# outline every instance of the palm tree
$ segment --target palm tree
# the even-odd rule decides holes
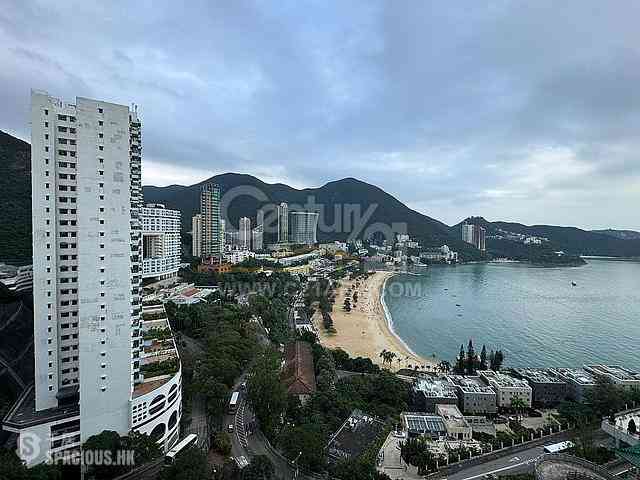
[[[524,400],[520,397],[515,397],[511,399],[511,407],[516,413],[516,417],[519,422],[521,419],[521,412],[525,410],[527,406]]]

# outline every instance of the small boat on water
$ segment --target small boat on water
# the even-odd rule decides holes
[[[573,287],[577,286],[577,283],[573,281],[572,280],[571,284]]]
[[[456,304],[457,308],[458,307],[462,306],[460,304]]]

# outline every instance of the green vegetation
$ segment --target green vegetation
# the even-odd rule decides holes
[[[470,339],[465,353],[464,345],[460,345],[460,351],[456,359],[453,369],[455,374],[466,375],[476,375],[477,371],[490,369],[496,371],[501,370],[504,360],[504,353],[500,350],[492,351],[487,356],[487,350],[485,345],[483,345],[480,355],[476,355],[472,340]],[[450,368],[450,364],[447,362],[441,365],[442,369]]]
[[[134,461],[134,465],[99,465],[99,464],[87,466],[87,478],[94,478],[97,480],[105,480],[113,478],[123,474],[152,460],[159,457],[162,453],[161,447],[157,445],[154,439],[145,434],[141,434],[133,431],[127,436],[121,437],[117,432],[106,430],[89,438],[82,446],[83,451],[106,451],[111,452],[112,458],[116,460],[118,451],[131,450],[135,451]]]
[[[287,395],[284,387],[280,380],[280,370],[281,358],[278,352],[271,350],[267,350],[259,354],[250,372],[247,383],[248,399],[264,434],[269,438],[274,438],[278,430],[280,418],[287,405]]]
[[[146,378],[150,378],[162,375],[170,375],[175,374],[178,370],[179,363],[177,359],[169,359],[158,362],[140,366],[140,372],[143,373]]]
[[[64,478],[79,478],[80,473],[79,468],[72,468],[53,465],[42,464],[28,469],[22,462],[13,450],[4,449],[0,449],[0,479],[15,480],[61,480]]]
[[[0,246],[0,261],[17,265],[32,264],[31,208],[31,172],[30,149],[29,144],[0,131],[0,203],[2,207],[0,211]]]
[[[338,348],[338,349],[329,350],[332,355],[336,369],[354,372],[378,374],[381,370],[379,366],[375,364],[368,358],[359,357],[355,358],[351,358],[348,353],[343,350]]]
[[[275,469],[272,463],[266,455],[255,455],[252,459],[248,466],[245,467],[242,471],[242,480],[271,480],[275,478]]]
[[[160,480],[201,480],[211,478],[212,473],[207,461],[206,455],[202,450],[195,446],[194,445],[182,452],[173,465],[162,470],[159,477]]]
[[[154,340],[163,341],[172,338],[172,334],[170,328],[152,328],[143,333],[143,340]]]

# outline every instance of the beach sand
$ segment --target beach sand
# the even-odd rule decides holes
[[[321,313],[317,312],[312,317],[321,342],[325,346],[331,348],[341,348],[347,352],[353,357],[368,357],[376,364],[384,366],[379,353],[384,350],[391,351],[397,354],[391,365],[392,370],[398,370],[402,368],[412,368],[416,365],[423,366],[432,366],[436,364],[436,360],[431,358],[424,358],[412,352],[389,328],[380,296],[384,283],[394,273],[388,272],[375,272],[366,280],[360,280],[357,289],[355,281],[341,279],[339,287],[336,291],[336,299],[331,316],[337,333],[331,334],[327,333],[323,326]],[[351,288],[351,297],[353,301],[353,293],[358,291],[358,302],[349,313],[343,310],[344,299],[349,288]]]

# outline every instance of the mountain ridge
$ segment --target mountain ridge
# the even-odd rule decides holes
[[[347,177],[327,182],[321,186],[297,189],[281,182],[268,183],[249,174],[229,172],[214,176],[192,185],[172,185],[161,187],[149,185],[143,187],[145,202],[165,204],[169,208],[176,208],[181,211],[184,234],[191,229],[191,216],[199,210],[199,186],[212,181],[218,183],[224,194],[238,187],[239,195],[223,206],[232,226],[237,226],[239,217],[250,216],[254,225],[257,210],[267,204],[276,205],[282,202],[304,206],[309,197],[315,198],[316,205],[325,208],[324,223],[330,227],[330,231],[318,230],[318,241],[346,240],[353,230],[341,224],[347,207],[352,208],[363,218],[372,207],[373,213],[360,227],[359,237],[366,233],[366,229],[376,225],[387,232],[408,233],[426,246],[439,246],[445,243],[461,253],[462,259],[477,260],[484,258],[479,251],[461,240],[460,223],[452,226],[410,208],[397,198],[377,186],[353,177]],[[31,263],[31,164],[29,144],[0,130],[0,203],[3,207],[0,211],[0,262],[22,264]],[[632,257],[640,256],[640,238],[625,239],[610,233],[584,230],[574,227],[543,225],[526,225],[514,222],[488,221],[481,217],[473,217],[483,222],[491,232],[501,228],[529,235],[550,237],[550,246],[564,250],[568,253]],[[497,243],[489,239],[488,250],[492,256],[526,255],[526,251],[517,245]],[[254,198],[256,190],[265,194],[260,198]]]

